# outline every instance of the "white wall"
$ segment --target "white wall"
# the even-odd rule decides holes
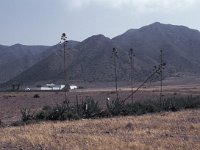
[[[77,86],[75,85],[70,85],[70,89],[77,89]]]

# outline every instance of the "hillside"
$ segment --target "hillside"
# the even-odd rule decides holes
[[[177,72],[188,72],[199,73],[200,71],[198,68],[200,60],[197,58],[200,54],[200,32],[183,26],[178,26],[166,24],[162,24],[157,22],[156,23],[143,27],[137,30],[129,30],[125,33],[119,36],[114,38],[113,41],[119,45],[123,49],[129,49],[131,46],[136,52],[137,58],[143,61],[151,64],[155,63],[155,64],[159,62],[159,51],[162,49],[164,52],[164,59],[167,64],[168,71]]]
[[[74,121],[56,122],[47,122],[19,127],[12,127],[0,128],[0,149],[8,150],[21,149],[43,149],[54,150],[67,149],[78,150],[82,149],[95,150],[118,150],[122,149],[131,150],[143,150],[164,149],[189,150],[187,149],[196,150],[200,149],[199,139],[200,137],[200,110],[186,110],[188,111],[162,113],[160,114],[152,114],[141,116],[118,117],[105,119],[85,120]]]
[[[50,55],[61,50],[61,48],[59,45],[51,46],[29,46],[18,44],[11,46],[0,46],[0,71],[1,69],[0,76],[0,83],[5,82],[17,76],[25,71],[37,63],[45,59]],[[69,41],[69,43],[68,47],[74,47],[79,42],[73,41]]]
[[[14,44],[16,45],[8,46],[0,46],[0,71],[1,69],[0,76],[0,83],[3,82],[7,81],[16,76],[17,75],[18,75],[36,63],[39,60],[44,58],[41,57],[41,53],[42,53],[50,47],[46,46],[29,46],[18,44]]]
[[[115,47],[118,49],[118,77],[119,81],[128,81],[130,76],[130,68],[128,56],[128,52],[130,48],[134,49],[136,54],[135,61],[135,68],[134,72],[135,80],[139,81],[143,81],[152,70],[154,66],[159,64],[160,60],[160,51],[162,48],[164,55],[164,61],[167,65],[165,72],[165,76],[173,76],[179,74],[185,74],[189,73],[191,74],[200,75],[200,70],[198,69],[200,66],[200,32],[183,26],[178,26],[166,24],[162,24],[157,22],[138,29],[131,29],[123,34],[111,39],[108,38],[102,35],[98,35],[92,36],[81,42],[74,45],[73,48],[67,50],[68,53],[67,58],[67,65],[66,69],[67,73],[67,79],[70,81],[75,81],[96,82],[113,81],[114,75],[112,57],[112,48]],[[41,81],[55,82],[62,81],[64,77],[63,68],[63,60],[62,52],[56,51],[37,63],[27,70],[11,80],[9,83],[16,82],[23,83]]]

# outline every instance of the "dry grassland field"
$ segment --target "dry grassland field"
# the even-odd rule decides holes
[[[47,122],[17,127],[12,127],[0,128],[0,150],[30,150],[32,149],[61,150],[67,149],[68,150],[130,150],[151,150],[155,149],[160,150],[164,149],[181,150],[200,150],[200,110],[187,110],[174,113],[172,112],[157,114],[138,116],[123,117],[103,119],[56,122]]]
[[[9,126],[13,122],[21,119],[20,109],[25,108],[31,109],[33,113],[47,105],[53,106],[53,105],[62,103],[64,99],[64,92],[0,92],[0,120],[8,127],[0,127],[0,149],[10,150],[14,149],[17,150],[21,149],[25,150],[34,149],[60,150],[67,149],[71,150],[88,149],[114,150],[129,149],[143,149],[148,150],[155,149],[159,149],[200,150],[200,110],[185,110],[178,112],[171,112],[151,114],[140,116],[118,117],[103,119],[90,119],[74,121],[52,122],[40,122],[40,123],[17,127]],[[105,105],[107,97],[113,100],[116,96],[113,88],[86,88],[67,92],[67,96],[71,103],[74,103],[77,97],[79,101],[84,100],[86,96],[92,96],[103,108]],[[200,84],[193,84],[168,85],[163,87],[165,97],[174,96],[174,92],[177,96],[200,95]],[[140,101],[150,99],[158,100],[159,96],[159,85],[147,86],[143,88],[134,95],[134,101]],[[119,95],[122,99],[130,94],[130,88],[123,87],[125,88],[119,88]],[[35,94],[39,94],[39,98],[33,98]]]

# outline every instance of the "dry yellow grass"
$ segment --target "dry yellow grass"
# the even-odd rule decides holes
[[[153,114],[135,117],[134,116],[92,120],[86,120],[58,122],[50,122],[28,125],[28,126],[0,128],[0,149],[22,149],[26,150],[33,149],[62,150],[66,149],[73,150],[124,150],[122,149],[131,150],[133,149],[138,150],[147,150],[156,149],[160,150],[164,149],[185,150],[200,150],[200,110],[188,110],[186,111],[171,113]]]

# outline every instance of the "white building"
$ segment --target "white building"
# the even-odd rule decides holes
[[[58,85],[51,83],[52,84],[47,84],[43,86],[40,87],[40,90],[60,90],[64,89],[65,85]]]
[[[70,85],[70,88],[71,90],[79,88],[75,85]]]

